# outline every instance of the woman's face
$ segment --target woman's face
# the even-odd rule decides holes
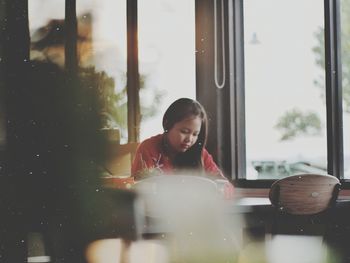
[[[199,116],[192,116],[176,123],[174,125],[168,132],[167,135],[168,142],[173,150],[178,153],[185,152],[196,143],[201,128],[202,120]]]

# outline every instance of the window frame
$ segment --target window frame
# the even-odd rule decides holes
[[[342,188],[350,188],[350,180],[344,179],[343,133],[342,126],[343,126],[342,95],[341,59],[340,18],[340,0],[324,0],[324,19],[325,63],[326,102],[327,122],[327,172],[341,180],[342,184]],[[238,172],[236,177],[237,185],[244,187],[259,188],[270,187],[275,180],[245,180],[245,174],[236,168]],[[244,26],[243,13],[243,0],[233,0],[236,8],[240,11],[236,10],[235,23],[243,31]],[[236,81],[235,89],[241,90],[237,103],[245,100],[244,93],[244,81]],[[235,67],[244,67],[244,53],[234,59]],[[243,41],[237,38],[234,44],[243,50]],[[238,147],[232,149],[239,155],[243,155]],[[241,132],[237,133],[243,135],[244,131],[239,126],[235,128]],[[236,78],[244,78],[244,74],[239,74]],[[240,157],[245,159],[246,155]],[[241,38],[243,38],[243,34],[240,34]],[[242,136],[240,139],[244,139]]]
[[[245,115],[245,92],[244,69],[244,19],[243,14],[244,0],[228,0],[228,10],[226,18],[229,36],[227,40],[229,52],[229,58],[227,65],[229,78],[227,80],[228,84],[222,89],[227,89],[230,99],[228,104],[220,95],[221,90],[212,91],[208,92],[212,85],[203,85],[203,82],[210,83],[214,76],[212,68],[202,66],[197,64],[197,89],[198,99],[206,108],[211,118],[211,127],[217,125],[216,130],[208,135],[216,138],[209,138],[208,148],[213,152],[214,158],[234,182],[236,186],[246,188],[269,188],[275,180],[246,180]],[[350,180],[344,178],[343,133],[342,90],[340,32],[340,0],[324,0],[324,12],[325,68],[327,135],[327,172],[341,180],[342,188],[350,188]],[[231,125],[228,131],[223,132],[219,116],[218,104],[223,104],[222,108],[228,113]],[[213,6],[206,0],[196,0],[196,21],[202,21],[203,15],[202,9],[209,9]],[[197,51],[203,47],[203,27],[209,27],[201,22],[196,26],[198,29]],[[231,146],[228,154],[221,150],[222,143]],[[205,15],[207,16],[206,21],[213,21],[213,14],[207,11]],[[214,37],[214,33],[207,30],[207,38]],[[215,63],[211,55],[207,55],[207,63],[211,61]],[[225,163],[226,155],[231,159],[229,164]],[[220,141],[217,137],[229,136]],[[206,46],[206,49],[213,48],[213,44]]]
[[[139,62],[138,47],[138,1],[136,0],[126,0],[127,2],[127,68],[127,108],[128,138],[128,142],[139,142],[140,126],[141,121],[140,102],[140,98],[139,94],[140,86]]]
[[[341,41],[340,36],[340,0],[324,0],[325,18],[325,56],[326,96],[327,118],[327,141],[328,173],[340,178],[344,177],[343,139],[343,133],[342,128],[343,124],[342,97],[341,54],[341,49],[340,45]]]

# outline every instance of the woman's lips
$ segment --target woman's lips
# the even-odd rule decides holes
[[[181,144],[181,148],[187,149],[190,148],[190,145],[186,144]]]

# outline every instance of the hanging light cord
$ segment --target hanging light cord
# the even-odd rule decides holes
[[[221,0],[221,35],[222,55],[222,81],[223,82],[219,83],[218,76],[218,60],[217,33],[217,0],[214,0],[214,78],[216,87],[220,89],[224,87],[225,83],[226,75],[225,54],[225,45],[224,38],[225,40],[224,19],[224,11],[223,0]]]

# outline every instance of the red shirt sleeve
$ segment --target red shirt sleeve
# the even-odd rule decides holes
[[[227,179],[223,174],[222,172],[215,163],[212,157],[207,151],[206,149],[203,149],[203,155],[202,153],[203,163],[204,167],[207,172],[213,175],[217,176],[221,179],[225,179],[226,181],[223,186],[222,191],[225,199],[233,199],[234,197],[234,187]]]
[[[222,172],[218,167],[214,161],[212,157],[205,148],[204,150],[203,148],[202,157],[203,161],[203,165],[205,169],[205,171],[211,174],[221,176],[219,177],[225,178]]]
[[[162,173],[161,166],[159,163],[161,159],[161,155],[157,148],[157,142],[154,138],[150,140],[147,140],[140,144],[136,151],[132,164],[131,171],[132,176],[137,180],[146,177],[152,173]]]
[[[133,162],[132,163],[131,172],[132,176],[134,176],[141,170],[147,167],[147,162],[149,161],[147,157],[149,155],[145,153],[145,150],[142,144],[140,144],[136,151]],[[146,160],[145,158],[146,156]]]

